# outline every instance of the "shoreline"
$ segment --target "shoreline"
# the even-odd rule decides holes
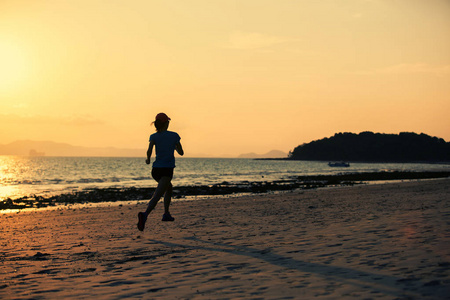
[[[284,180],[252,182],[244,181],[231,183],[225,181],[218,184],[191,186],[174,186],[173,199],[178,199],[200,197],[257,194],[262,194],[274,192],[313,189],[335,186],[357,185],[379,181],[412,180],[421,179],[444,178],[450,177],[450,171],[425,171],[421,172],[396,171],[392,172],[372,172],[348,173],[337,175],[316,175],[294,176]],[[96,203],[126,201],[139,201],[149,199],[156,188],[132,188],[97,188],[51,196],[31,195],[14,199],[9,198],[0,202],[0,212],[4,211],[62,206],[77,204]]]
[[[278,194],[256,194],[234,198],[222,198],[174,202],[171,210],[175,222],[161,222],[163,204],[159,204],[149,218],[144,233],[136,230],[137,212],[145,208],[145,202],[112,207],[88,207],[70,210],[52,211],[33,211],[16,214],[0,214],[0,230],[2,237],[0,256],[0,298],[28,299],[33,298],[63,298],[71,299],[96,298],[121,299],[125,298],[230,299],[242,298],[257,299],[444,299],[450,293],[450,202],[450,178],[369,185],[344,186],[336,189],[307,189]]]
[[[89,202],[60,203],[54,205],[16,209],[0,209],[0,214],[23,213],[56,210],[60,211],[67,210],[74,210],[96,208],[132,206],[137,205],[147,205],[149,200],[150,199],[143,199],[139,200],[117,200],[111,201]],[[187,201],[208,201],[222,199],[234,199],[238,201],[242,198],[243,199],[254,196],[271,196],[280,197],[294,193],[300,193],[305,189],[295,189],[291,190],[283,190],[269,191],[262,193],[255,193],[251,192],[243,193],[232,193],[224,195],[217,194],[215,195],[202,195],[186,196],[172,199],[172,204]],[[434,181],[449,179],[450,181],[450,178],[424,178],[420,179],[403,179],[387,180],[369,181],[352,184],[344,184],[328,185],[320,187],[310,188],[305,190],[325,190],[356,187],[355,186],[383,185],[408,183]],[[161,200],[157,203],[162,203],[162,198]]]
[[[442,164],[446,165],[450,164],[450,161],[444,161],[428,160],[430,161],[422,160],[417,161],[391,160],[381,160],[377,161],[369,160],[344,160],[340,159],[336,160],[315,160],[317,159],[311,160],[303,159],[281,158],[251,158],[249,159],[258,160],[266,160],[295,161],[303,161],[307,162],[310,161],[327,163],[330,162],[342,162],[342,161],[350,163],[365,163],[369,164],[374,163],[372,164],[387,163],[404,163],[425,164]]]

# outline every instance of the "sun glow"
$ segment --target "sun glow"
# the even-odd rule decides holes
[[[18,46],[8,41],[4,41],[0,40],[0,92],[9,91],[18,87],[22,83],[24,82],[28,72],[28,68],[26,56],[23,50]]]
[[[111,147],[140,149],[147,146],[148,136],[153,130],[149,124],[156,113],[165,112],[173,119],[170,129],[179,133],[189,156],[235,157],[249,152],[266,153],[272,150],[290,151],[300,144],[331,136],[339,132],[359,133],[365,131],[384,133],[417,132],[450,140],[450,84],[450,0],[423,1],[397,0],[284,1],[270,0],[223,1],[197,0],[196,5],[184,0],[158,1],[108,1],[0,0],[0,146],[19,140],[52,141],[87,147]]]

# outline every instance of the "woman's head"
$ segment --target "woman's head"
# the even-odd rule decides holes
[[[168,128],[169,122],[171,119],[164,113],[160,113],[156,115],[155,120],[153,123],[154,124],[156,129],[158,132],[164,130],[165,130]]]

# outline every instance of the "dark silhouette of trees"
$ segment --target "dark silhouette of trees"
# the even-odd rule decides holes
[[[288,158],[295,160],[315,160],[338,161],[356,161],[379,162],[450,162],[450,143],[440,138],[430,136],[423,133],[419,134],[408,132],[403,132],[399,134],[387,134],[368,132],[362,132],[358,134],[350,133],[338,133],[331,137],[300,145],[290,152]]]

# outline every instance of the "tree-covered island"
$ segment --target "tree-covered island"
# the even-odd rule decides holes
[[[368,132],[362,132],[358,134],[352,133],[338,133],[331,137],[314,141],[297,146],[294,150],[289,153],[288,159],[295,160],[343,161],[363,162],[450,162],[450,143],[441,138],[433,137],[423,133],[419,134],[408,132],[402,132],[398,134],[388,134]]]

